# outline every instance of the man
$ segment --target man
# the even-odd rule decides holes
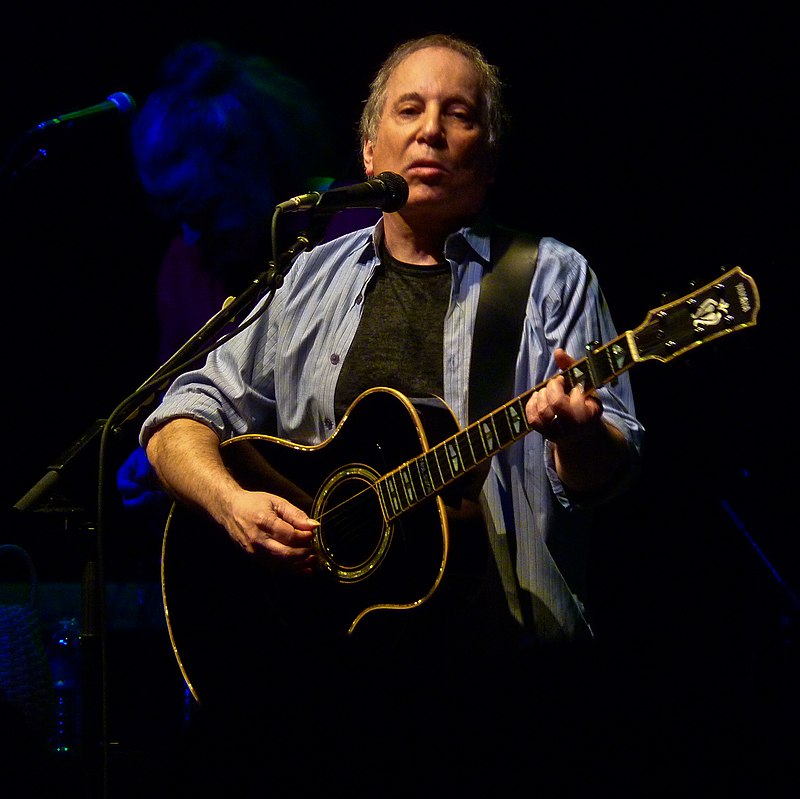
[[[246,433],[265,433],[312,448],[329,438],[355,399],[374,386],[392,387],[408,397],[442,396],[461,426],[470,421],[470,373],[492,365],[470,363],[482,278],[497,254],[492,251],[486,194],[492,182],[503,117],[498,74],[473,46],[450,36],[434,35],[403,44],[392,53],[374,79],[361,119],[362,155],[367,177],[391,171],[405,178],[409,190],[407,202],[373,228],[351,233],[300,255],[266,311],[239,335],[211,354],[204,368],[179,377],[144,425],[141,440],[162,482],[181,504],[202,508],[249,557],[271,569],[302,576],[319,568],[321,552],[313,540],[326,524],[270,487],[241,486],[222,458],[220,442]],[[404,612],[410,628],[433,607],[433,639],[451,623],[458,629],[455,639],[500,637],[511,649],[524,641],[571,641],[592,636],[574,585],[580,572],[587,520],[582,508],[622,491],[637,469],[642,436],[626,375],[596,391],[584,391],[580,383],[568,391],[558,372],[577,363],[571,356],[592,341],[608,342],[617,335],[595,276],[579,253],[552,238],[541,239],[516,360],[515,384],[521,391],[536,386],[523,408],[532,433],[494,455],[481,485],[467,485],[458,498],[446,497],[454,531],[473,528],[476,517],[491,554],[485,574],[476,569],[481,587],[465,601],[437,617],[437,591]]]

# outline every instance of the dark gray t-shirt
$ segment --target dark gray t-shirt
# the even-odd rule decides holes
[[[445,263],[429,266],[410,265],[394,260],[384,248],[379,266],[367,289],[362,317],[355,337],[344,363],[337,385],[335,403],[337,419],[341,419],[348,406],[366,389],[378,386],[393,388],[412,398],[433,395],[443,397],[443,339],[444,317],[448,307],[452,285],[450,267]]]
[[[443,397],[443,341],[444,319],[449,303],[452,284],[450,266],[446,263],[429,266],[410,265],[395,260],[383,249],[381,263],[367,289],[361,322],[336,385],[336,419],[341,419],[350,404],[366,389],[378,386],[394,388],[412,399],[433,396]],[[482,522],[459,529],[450,521],[450,555],[445,577],[434,598],[425,603],[421,616],[418,611],[409,622],[408,634],[438,642],[469,641],[510,640],[511,621],[493,559],[488,557],[486,536]]]

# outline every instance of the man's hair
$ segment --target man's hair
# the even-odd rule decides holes
[[[366,140],[375,141],[380,120],[386,101],[387,84],[396,67],[409,55],[425,48],[440,47],[452,50],[464,56],[474,67],[478,73],[481,101],[479,112],[487,134],[487,143],[492,160],[496,159],[499,143],[507,122],[502,96],[503,85],[500,79],[497,67],[489,63],[483,54],[477,47],[458,37],[446,34],[431,34],[404,42],[395,47],[380,67],[370,85],[369,95],[364,104],[359,125],[359,134],[362,145]]]

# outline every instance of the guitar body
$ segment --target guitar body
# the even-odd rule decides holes
[[[283,495],[321,521],[316,544],[322,566],[314,576],[276,574],[255,558],[246,555],[211,518],[175,503],[170,514],[162,544],[162,591],[170,638],[186,682],[196,698],[212,695],[229,698],[238,687],[224,676],[238,669],[289,667],[288,659],[297,658],[305,663],[334,647],[359,625],[360,634],[369,635],[371,611],[417,608],[432,595],[443,575],[449,548],[447,520],[442,500],[433,495],[390,522],[373,487],[377,478],[427,449],[426,428],[450,432],[458,427],[447,406],[419,409],[397,391],[377,388],[359,396],[332,437],[319,446],[299,446],[270,436],[252,435],[230,439],[221,449],[226,466],[244,487]]]

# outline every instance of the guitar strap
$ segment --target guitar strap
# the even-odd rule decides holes
[[[493,231],[491,245],[492,263],[483,275],[473,337],[471,360],[469,394],[469,418],[470,424],[515,397],[514,384],[515,369],[530,285],[538,258],[539,237],[504,227],[498,227]]]
[[[539,237],[505,227],[497,227],[492,231],[491,248],[491,262],[483,276],[473,336],[469,390],[469,422],[473,422],[515,397],[515,370],[531,282],[539,255]],[[525,603],[520,601],[521,591],[514,566],[516,559],[515,536],[499,535],[487,515],[489,538],[498,571],[493,579],[491,565],[487,565],[487,596],[494,598],[494,602],[501,603],[503,596],[514,617],[524,620],[531,630],[537,627]]]

